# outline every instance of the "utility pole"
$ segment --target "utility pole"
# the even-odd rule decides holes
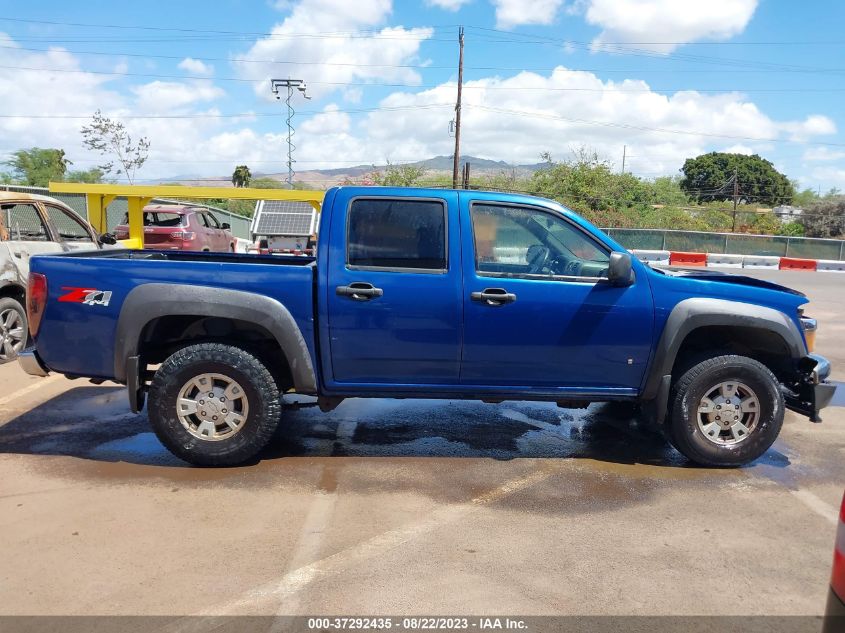
[[[461,25],[459,28],[459,62],[458,73],[457,98],[455,110],[456,114],[455,119],[455,146],[453,164],[453,188],[458,188],[458,179],[460,156],[461,107],[463,67],[464,33],[464,29]]]
[[[733,177],[733,213],[732,232],[736,232],[737,206],[739,194],[739,190],[738,175],[737,169],[735,167]]]
[[[623,174],[625,173],[626,155],[626,145],[623,145],[623,153],[622,166],[621,173]]]
[[[306,100],[312,98],[306,94],[306,88],[305,81],[301,79],[271,79],[271,89],[277,100],[281,100],[280,89],[286,89],[286,96],[285,101],[287,108],[287,116],[286,121],[287,129],[288,161],[287,159],[288,175],[286,181],[289,189],[293,189],[293,178],[294,174],[293,165],[295,161],[293,159],[293,150],[296,148],[291,139],[295,133],[292,123],[294,112],[291,102],[291,100],[295,90],[299,91]]]

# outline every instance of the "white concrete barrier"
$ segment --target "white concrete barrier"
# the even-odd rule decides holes
[[[817,271],[834,272],[845,272],[845,261],[831,260],[817,260]]]
[[[776,256],[744,256],[742,259],[742,267],[747,268],[769,268],[778,269],[780,265],[780,257]]]
[[[743,267],[744,256],[733,254],[727,254],[707,253],[707,267],[718,267],[741,268]]]
[[[670,261],[670,252],[663,250],[632,250],[631,252],[641,261],[647,263],[652,263],[660,265],[669,265]]]

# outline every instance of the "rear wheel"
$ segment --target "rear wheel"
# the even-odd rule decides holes
[[[784,403],[777,379],[767,367],[750,358],[734,355],[726,355],[705,360],[693,366],[678,379],[673,388],[670,400],[670,417],[667,428],[670,441],[680,452],[696,463],[711,466],[738,466],[749,463],[764,454],[776,439],[782,426],[784,415]]]
[[[149,417],[156,435],[169,450],[185,461],[199,466],[227,466],[239,464],[253,457],[267,444],[280,421],[281,410],[279,390],[269,371],[254,355],[238,347],[214,343],[204,343],[183,348],[168,358],[156,372],[150,389]]]
[[[15,359],[20,351],[25,347],[27,339],[27,322],[24,308],[16,299],[9,297],[0,298],[0,364],[6,363]]]

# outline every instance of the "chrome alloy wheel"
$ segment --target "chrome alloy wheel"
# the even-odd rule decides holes
[[[9,308],[0,312],[0,361],[7,361],[12,359],[23,349],[26,339],[21,315],[15,309]]]
[[[697,418],[698,428],[709,441],[721,446],[738,444],[746,439],[756,427],[760,416],[760,405],[759,400],[753,390],[743,383],[734,381],[724,381],[709,389],[699,403]]]
[[[181,389],[177,397],[176,408],[178,418],[187,431],[197,438],[208,441],[217,441],[230,438],[243,429],[249,412],[249,404],[246,394],[239,383],[225,375],[213,373],[205,373],[190,379]]]

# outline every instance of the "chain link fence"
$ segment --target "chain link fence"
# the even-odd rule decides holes
[[[653,229],[624,229],[608,228],[603,230],[628,249],[681,251],[722,254],[761,255],[845,261],[845,240],[830,239],[705,232]]]

